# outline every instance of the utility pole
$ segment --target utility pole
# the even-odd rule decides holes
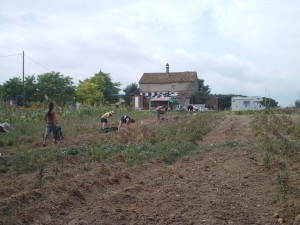
[[[25,101],[24,90],[25,92],[24,88],[25,90],[24,85],[24,50],[22,55],[23,63],[23,68],[22,66],[23,70],[22,68],[23,81],[22,94],[23,107],[25,107]]]

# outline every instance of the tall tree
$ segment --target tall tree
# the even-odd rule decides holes
[[[219,103],[219,110],[227,110],[231,109],[231,98],[237,96],[243,96],[241,95],[225,94],[219,94],[214,96],[218,97]]]
[[[6,81],[2,86],[2,96],[4,100],[8,101],[12,100],[17,104],[22,104],[23,100],[23,84],[20,77],[14,77]]]
[[[25,102],[31,102],[40,101],[40,99],[37,93],[38,93],[38,91],[36,79],[35,75],[33,75],[25,77],[24,84],[24,98]]]
[[[118,101],[118,98],[117,94],[118,94],[120,90],[119,86],[122,85],[118,82],[112,82],[112,80],[110,76],[110,74],[101,72],[94,74],[94,76],[86,79],[79,84],[76,90],[76,96],[80,96],[83,97],[79,100],[83,101],[97,103],[105,104],[108,103],[114,103]],[[99,100],[95,102],[95,100],[90,98],[90,96],[86,96],[84,99],[84,96],[81,92],[85,89],[80,87],[81,85],[85,85],[86,82],[91,83],[92,83],[97,86],[97,89],[93,88],[93,89],[95,96],[99,96]]]
[[[274,99],[270,98],[263,97],[263,101],[262,101],[259,103],[267,108],[273,108],[278,106],[278,101],[277,103]]]
[[[73,81],[71,77],[62,75],[58,72],[54,72],[46,73],[42,74],[38,76],[37,81],[37,87],[39,91],[39,96],[48,96],[48,98],[53,100],[57,102],[59,104],[63,104],[69,101],[74,101],[75,86],[73,85]]]
[[[99,91],[99,89],[97,85],[89,81],[85,81],[78,85],[77,89],[76,90],[76,101],[83,102],[88,104],[93,105],[98,102],[102,100],[100,99],[104,100],[104,98],[103,94]]]
[[[196,104],[205,104],[206,102],[206,101],[210,95],[210,91],[211,91],[210,87],[208,85],[204,85],[204,79],[198,79],[198,92],[195,94],[191,96],[191,103]]]
[[[138,84],[136,83],[132,83],[130,84],[124,89],[123,90],[125,94],[125,103],[126,105],[130,105],[131,101],[131,96],[139,95],[140,93],[138,86]]]

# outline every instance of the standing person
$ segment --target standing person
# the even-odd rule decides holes
[[[162,121],[160,119],[160,115],[164,113],[165,113],[165,109],[164,111],[165,105],[161,105],[163,106],[159,106],[156,108],[157,116],[157,121]]]
[[[101,120],[102,125],[102,129],[107,128],[108,122],[108,118],[113,116],[114,114],[114,112],[112,111],[110,112],[106,112],[106,113],[102,115]]]
[[[49,106],[48,110],[45,114],[44,119],[46,122],[46,128],[44,136],[43,146],[45,147],[46,145],[46,140],[48,136],[52,133],[54,134],[54,130],[58,123],[55,111],[54,110],[54,103],[52,100],[49,104]],[[55,141],[55,145],[57,143],[56,139]]]
[[[134,123],[135,121],[128,116],[124,115],[125,116],[121,116],[120,119],[118,127],[118,132],[119,132],[122,125],[123,124],[127,125],[126,126],[126,130],[128,131],[130,123]]]
[[[8,122],[3,122],[5,123],[0,124],[0,132],[2,133],[7,132],[8,134],[11,130],[11,128],[10,124],[6,123]]]

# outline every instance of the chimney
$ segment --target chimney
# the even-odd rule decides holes
[[[166,67],[166,74],[169,78],[169,64],[167,62]]]

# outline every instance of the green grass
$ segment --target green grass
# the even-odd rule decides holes
[[[166,162],[171,164],[175,162],[185,155],[192,154],[197,151],[201,151],[201,147],[197,146],[197,141],[202,139],[210,130],[214,121],[224,115],[221,113],[200,113],[194,116],[187,116],[182,112],[174,112],[164,116],[165,120],[160,123],[156,123],[156,114],[150,111],[133,111],[123,108],[121,109],[114,109],[116,115],[109,120],[111,126],[116,126],[121,115],[129,115],[136,120],[135,129],[131,129],[129,133],[125,136],[125,132],[119,135],[115,133],[110,133],[104,138],[91,140],[90,144],[72,145],[63,148],[58,145],[54,148],[46,150],[42,148],[33,149],[30,147],[32,142],[42,141],[42,137],[44,130],[44,124],[41,118],[26,122],[22,119],[14,122],[13,127],[18,127],[12,132],[1,137],[0,143],[6,147],[11,140],[11,148],[7,148],[4,153],[8,153],[12,149],[18,149],[18,151],[13,153],[12,162],[14,170],[18,173],[23,173],[38,172],[38,182],[41,186],[44,170],[49,163],[57,163],[63,165],[65,160],[71,158],[80,163],[84,163],[87,171],[91,162],[96,161],[103,163],[110,163],[116,161],[120,156],[131,166],[141,163],[152,158],[163,158]],[[92,130],[99,129],[101,125],[100,122],[101,115],[109,109],[91,108],[87,107],[78,112],[65,109],[59,111],[59,124],[62,126],[64,135],[71,139],[84,135]]]
[[[199,113],[193,116],[188,116],[183,112],[172,112],[168,115],[164,115],[165,120],[160,123],[156,123],[156,114],[151,111],[133,111],[127,108],[114,108],[109,106],[103,107],[95,107],[85,106],[79,110],[63,108],[64,109],[56,109],[59,117],[59,123],[63,130],[64,135],[69,139],[77,138],[100,128],[100,119],[102,114],[107,111],[114,110],[116,115],[109,120],[111,126],[117,126],[119,119],[121,115],[128,115],[136,120],[135,129],[130,131],[127,135],[112,133],[106,135],[105,138],[91,140],[90,144],[72,145],[65,147],[57,147],[46,151],[42,147],[38,148],[32,149],[32,143],[42,143],[43,131],[44,133],[43,109],[34,109],[31,114],[29,109],[16,112],[9,110],[11,120],[13,129],[12,133],[0,135],[0,147],[3,155],[12,155],[12,164],[14,169],[17,173],[38,172],[42,175],[42,169],[46,168],[49,163],[57,163],[63,165],[65,160],[72,158],[80,163],[84,163],[87,170],[91,162],[96,161],[100,163],[110,163],[116,161],[120,156],[126,161],[129,166],[132,166],[153,158],[162,158],[168,163],[173,163],[186,155],[194,154],[196,152],[208,150],[221,150],[225,148],[234,148],[239,146],[238,142],[230,140],[225,143],[215,145],[209,149],[197,144],[210,130],[215,121],[224,116],[233,112]],[[261,137],[261,149],[263,153],[264,161],[267,166],[272,165],[281,156],[283,152],[292,151],[299,151],[299,145],[298,130],[293,128],[298,126],[299,121],[292,123],[290,119],[285,116],[280,116],[273,111],[265,112],[263,111],[259,112],[250,112],[256,117],[253,127],[254,132]],[[286,125],[292,127],[290,135],[296,138],[291,142],[284,141],[276,136],[280,133],[287,132]],[[244,114],[247,112],[241,112],[238,114]],[[16,152],[10,152],[12,148]]]
[[[299,126],[299,111],[293,114],[292,112],[288,113],[284,110],[285,114],[280,114],[280,111],[275,113],[273,110],[272,113],[258,114],[255,119],[253,126],[254,133],[260,138],[261,147],[260,147],[262,155],[262,161],[265,168],[270,169],[276,167],[277,181],[279,187],[278,192],[278,201],[283,202],[287,201],[290,196],[290,182],[289,175],[287,167],[293,166],[293,157],[294,155],[297,159],[297,155],[300,151]]]

